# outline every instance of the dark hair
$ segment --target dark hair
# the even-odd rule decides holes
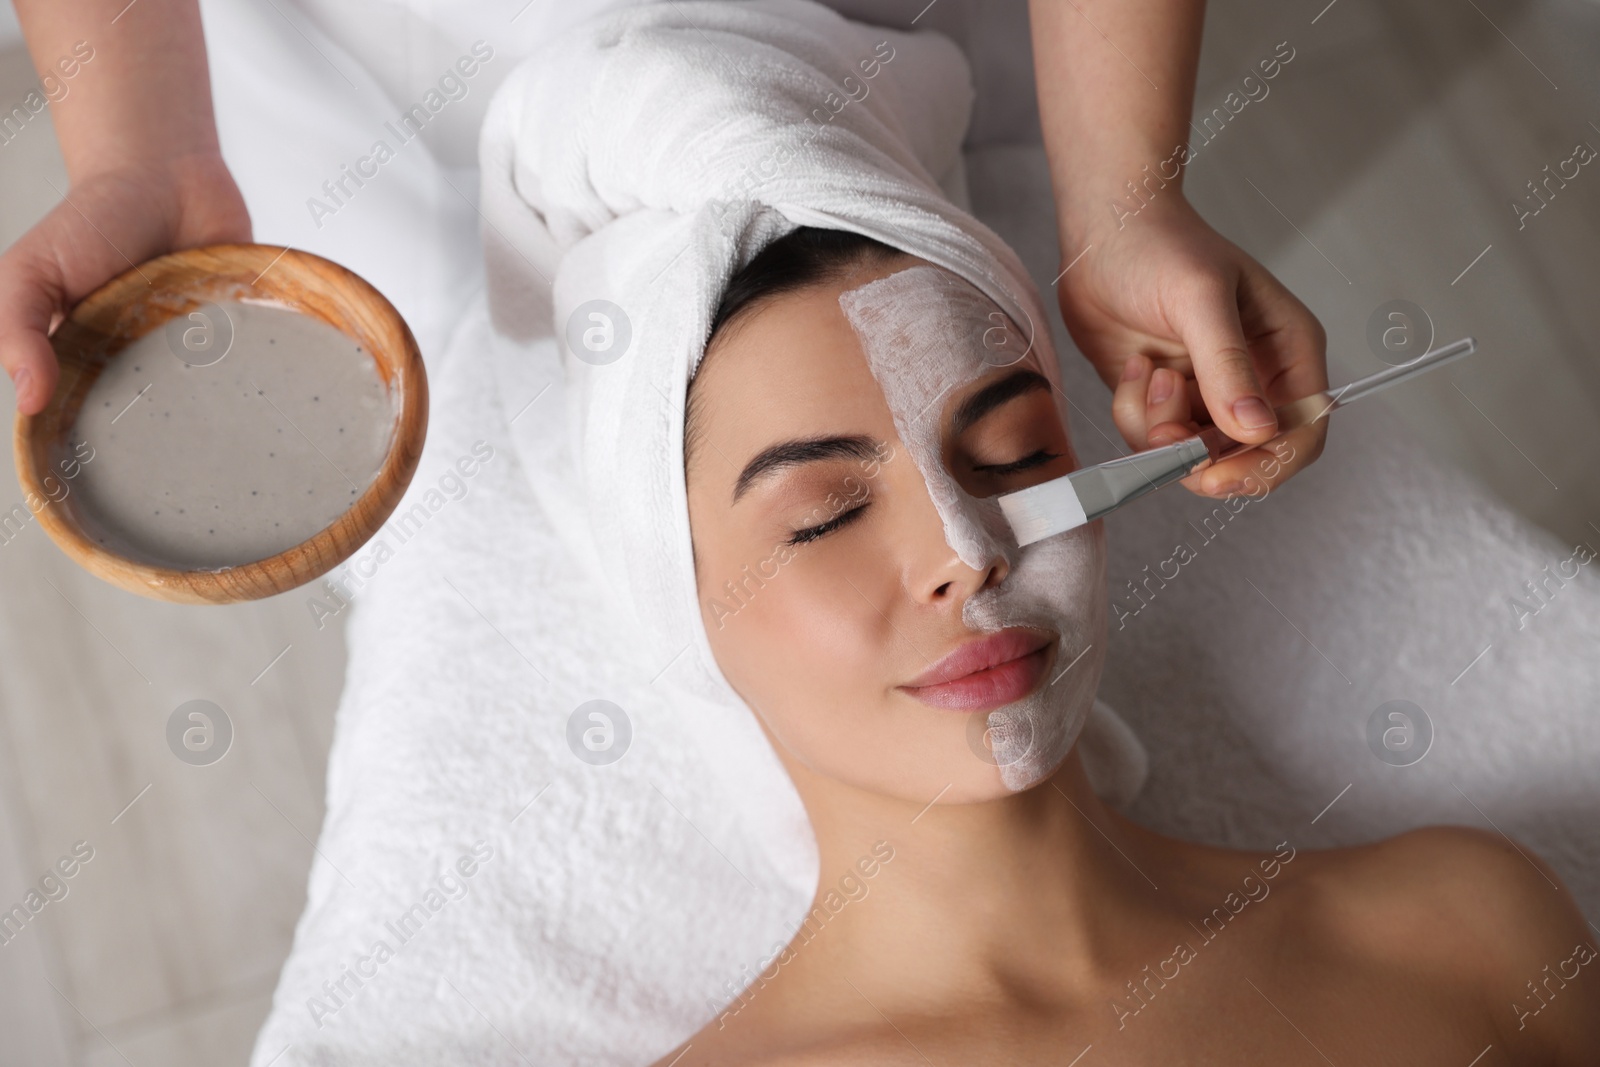
[[[730,277],[712,321],[699,367],[689,382],[686,398],[684,460],[686,464],[697,429],[697,410],[694,387],[718,332],[724,331],[774,297],[839,278],[858,265],[879,262],[905,253],[883,242],[851,231],[800,226],[770,243]]]
[[[708,334],[707,347],[718,332],[736,318],[753,310],[764,300],[834,279],[858,264],[889,258],[902,252],[873,238],[850,231],[801,226],[770,243],[728,280]]]

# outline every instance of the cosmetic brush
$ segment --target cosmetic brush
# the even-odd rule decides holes
[[[1021,547],[1092,522],[1136,499],[1232,455],[1272,443],[1253,445],[1238,443],[1213,427],[1206,427],[1196,436],[1075,471],[1065,476],[997,497]],[[1336,389],[1322,391],[1275,408],[1280,436],[1285,432],[1317,422],[1339,408],[1457,360],[1477,350],[1475,339],[1467,337]]]

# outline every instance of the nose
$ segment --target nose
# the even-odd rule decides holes
[[[922,599],[931,604],[953,604],[958,611],[968,598],[985,589],[1000,585],[1009,573],[1011,563],[997,551],[981,569],[975,569],[960,559],[941,536],[939,546],[943,549],[942,558],[924,583]]]
[[[915,571],[910,587],[919,600],[933,604],[953,602],[958,610],[968,597],[1003,582],[1010,573],[1012,562],[997,539],[988,535],[979,516],[960,503],[948,502],[941,508],[925,496],[929,506],[917,519],[914,530],[906,530]],[[966,503],[975,503],[957,488],[946,483]]]
[[[933,604],[954,602],[957,612],[970,596],[1005,581],[1014,563],[992,525],[1005,522],[996,501],[980,500],[967,493],[938,461],[926,456],[923,461],[884,470],[883,475],[892,479],[895,493],[910,504],[902,514],[895,538],[901,548],[906,588],[918,602]]]

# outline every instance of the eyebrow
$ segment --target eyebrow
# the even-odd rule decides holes
[[[951,436],[959,436],[994,409],[1020,396],[1040,390],[1048,392],[1051,388],[1049,381],[1041,374],[1032,370],[1022,369],[985,387],[962,402],[952,417]]]
[[[776,475],[780,471],[813,462],[843,458],[873,461],[882,456],[882,445],[870,436],[857,434],[789,440],[766,448],[747,463],[735,483],[732,500],[735,504],[756,483]]]
[[[869,462],[881,458],[884,447],[871,436],[857,434],[789,440],[766,448],[747,463],[736,480],[731,501],[736,504],[755,484],[781,472],[807,463],[844,458]],[[958,436],[993,410],[1018,397],[1037,391],[1049,391],[1051,386],[1048,380],[1036,371],[1022,369],[985,387],[964,401],[953,414],[951,435]]]

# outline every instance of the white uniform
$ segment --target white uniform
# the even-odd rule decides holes
[[[490,96],[515,66],[560,30],[604,10],[625,5],[621,0],[201,0],[222,149],[251,211],[257,242],[289,244],[339,261],[377,286],[405,315],[431,367],[483,276],[476,210],[478,133]],[[852,18],[894,27],[931,28],[962,45],[971,62],[976,98],[967,145],[1039,140],[1025,0],[910,0],[834,0],[829,6]]]
[[[375,0],[297,0],[297,6],[355,59],[360,61],[396,102],[411,99],[480,39],[496,51],[490,86],[497,84],[510,68],[559,30],[598,12],[640,0],[411,0],[402,3]],[[851,19],[903,29],[928,28],[946,34],[962,47],[972,62],[978,97],[969,143],[1039,139],[1026,0],[862,0],[821,0]],[[473,120],[453,123],[436,148],[442,162],[453,166],[470,165],[474,148],[473,132],[484,108],[485,92],[464,115]]]

